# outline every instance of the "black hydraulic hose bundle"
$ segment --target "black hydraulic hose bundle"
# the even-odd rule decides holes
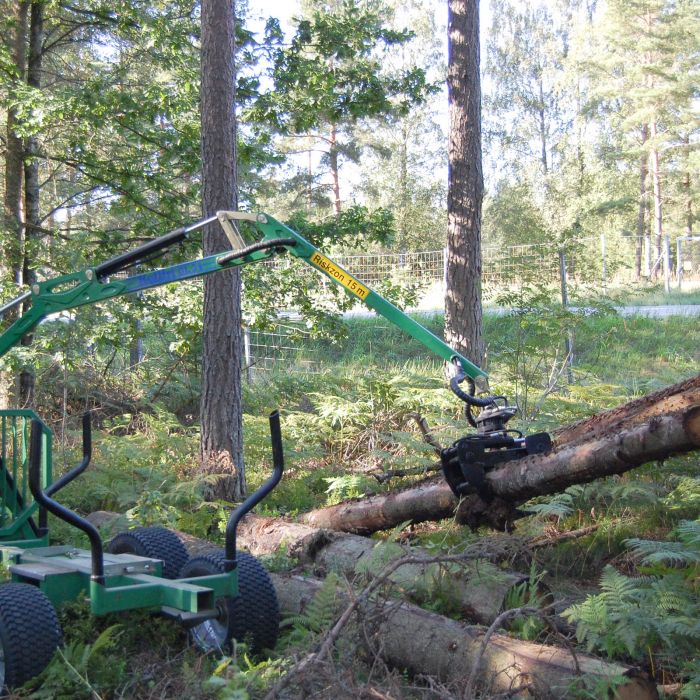
[[[492,395],[481,397],[476,397],[476,386],[474,380],[466,375],[463,371],[460,364],[457,372],[450,377],[449,382],[449,386],[451,390],[459,399],[465,403],[465,416],[468,422],[472,427],[477,428],[477,423],[473,413],[473,408],[484,408],[496,405],[497,400],[507,401],[505,397]],[[468,382],[469,393],[462,390],[459,384],[465,380]],[[457,362],[453,364],[457,367]]]

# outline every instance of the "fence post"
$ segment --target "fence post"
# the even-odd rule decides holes
[[[567,275],[566,259],[563,247],[559,247],[559,263],[560,275],[561,295],[562,307],[568,308],[568,298]],[[571,369],[573,362],[573,340],[571,332],[567,331],[566,336],[564,340],[565,344],[565,350],[567,354],[567,376],[570,384],[573,380]]]
[[[670,293],[670,276],[671,272],[670,267],[670,238],[667,233],[664,239],[663,257],[664,267],[664,283],[665,293],[668,294]]]
[[[682,242],[683,238],[679,237],[677,240],[677,282],[678,290],[681,291],[682,287],[683,266],[682,255]]]
[[[603,294],[607,297],[607,270],[606,247],[606,238],[603,232],[600,237],[601,244],[602,266],[602,284]]]
[[[443,251],[443,283],[446,290],[447,288],[448,266],[448,248],[444,246]]]
[[[251,352],[251,340],[249,327],[245,326],[244,329],[244,358],[246,366],[246,377],[248,385],[253,383],[253,368]]]

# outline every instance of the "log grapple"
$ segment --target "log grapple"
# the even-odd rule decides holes
[[[450,446],[441,450],[442,473],[456,497],[460,498],[470,492],[476,492],[483,501],[490,502],[494,497],[486,477],[486,473],[501,463],[535,454],[546,453],[552,445],[549,433],[543,432],[525,436],[519,431],[507,428],[507,422],[517,414],[517,407],[508,405],[505,396],[477,397],[473,380],[467,376],[458,362],[450,362],[447,366],[450,389],[465,405],[465,416],[469,424],[476,429],[476,433],[460,438]],[[466,380],[471,391],[465,393],[459,385]],[[481,409],[477,415],[473,414],[476,407]]]

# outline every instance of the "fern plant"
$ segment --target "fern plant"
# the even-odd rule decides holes
[[[321,587],[314,596],[304,612],[287,617],[282,622],[282,626],[291,629],[287,640],[290,646],[306,644],[310,639],[330,627],[336,616],[339,605],[338,599],[339,577],[334,573],[330,573],[325,579]]]
[[[700,586],[698,582],[700,571],[700,521],[682,521],[674,532],[678,539],[671,541],[656,541],[637,539],[626,540],[626,545],[639,561],[643,575],[634,577],[625,576],[609,565],[603,572],[600,583],[602,592],[566,609],[562,614],[577,625],[577,637],[590,650],[600,650],[612,657],[651,657],[655,663],[672,670],[680,670],[681,659],[696,658],[700,645]]]
[[[112,625],[104,630],[93,643],[89,644],[81,641],[73,641],[57,651],[51,662],[41,674],[27,684],[31,692],[29,696],[33,700],[54,700],[58,698],[85,699],[100,697],[100,691],[115,689],[123,679],[127,661],[116,659],[113,653],[121,630],[121,625]]]

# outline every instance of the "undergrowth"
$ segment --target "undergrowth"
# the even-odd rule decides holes
[[[525,504],[531,515],[517,524],[522,537],[595,525],[590,535],[539,551],[525,564],[531,580],[570,593],[567,614],[585,648],[648,668],[658,681],[683,682],[685,697],[693,698],[700,672],[697,663],[700,636],[698,523],[700,502],[697,456],[691,455],[645,466],[626,475],[572,487],[557,495]],[[323,373],[300,376],[282,371],[263,376],[244,388],[245,464],[250,491],[267,479],[272,467],[267,413],[281,409],[286,466],[283,482],[256,511],[263,514],[292,516],[313,508],[411,483],[432,473],[438,456],[425,439],[416,417],[426,420],[433,439],[445,447],[467,431],[457,403],[445,388],[441,365],[426,355],[420,346],[383,321],[354,318],[345,346],[324,349],[329,365]],[[685,319],[622,318],[608,313],[573,318],[575,356],[571,383],[553,346],[563,342],[561,315],[540,324],[516,316],[484,318],[493,390],[520,399],[527,413],[512,425],[527,432],[563,425],[697,372],[700,343]],[[119,617],[98,623],[86,614],[75,614],[66,628],[68,645],[47,670],[43,683],[57,697],[80,697],[91,688],[107,697],[145,697],[166,685],[173,698],[257,697],[285,671],[292,654],[308,648],[330,621],[331,579],[312,609],[286,622],[278,656],[269,661],[251,658],[244,653],[219,661],[196,655],[170,623]],[[203,500],[204,481],[197,473],[199,427],[183,419],[176,402],[193,388],[184,368],[172,378],[183,385],[162,393],[151,414],[105,418],[93,438],[95,451],[90,469],[61,493],[61,501],[83,513],[101,509],[122,512],[134,523],[161,524],[221,542],[231,504]],[[418,544],[438,554],[479,537],[448,522],[410,532]],[[444,568],[420,602],[443,613],[460,614],[450,591],[451,571]],[[80,460],[79,431],[68,431],[62,471]],[[52,519],[52,539],[86,546],[83,536]],[[531,639],[543,632],[537,618],[520,620],[510,633]],[[513,591],[507,605],[517,607],[531,600],[535,590],[528,584]],[[106,664],[104,658],[125,658],[139,670],[130,682],[120,663]],[[282,551],[270,561],[276,569],[294,565]],[[439,335],[442,318],[421,317],[421,321]],[[160,636],[136,633],[159,625]],[[407,474],[383,481],[387,472]]]

